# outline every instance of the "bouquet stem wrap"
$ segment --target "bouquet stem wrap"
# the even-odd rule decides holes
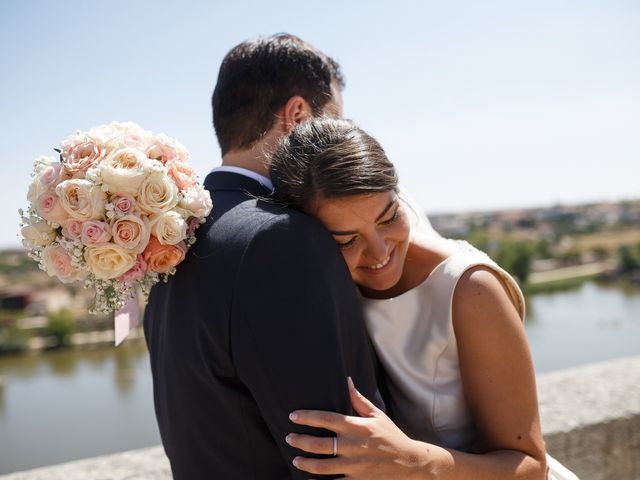
[[[133,294],[125,304],[125,305],[115,312],[114,324],[115,332],[115,346],[117,346],[127,337],[131,330],[138,326],[140,322],[140,309],[137,291],[134,290]]]

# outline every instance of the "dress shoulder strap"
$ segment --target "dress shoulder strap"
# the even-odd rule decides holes
[[[513,277],[486,254],[464,241],[458,241],[460,248],[449,257],[440,265],[436,268],[438,280],[434,278],[439,298],[448,297],[448,304],[451,306],[456,285],[463,274],[470,269],[477,266],[483,266],[488,268],[494,272],[501,281],[508,293],[522,320],[524,321],[526,310],[524,296],[519,286]]]

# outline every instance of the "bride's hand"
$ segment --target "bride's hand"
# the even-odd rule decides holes
[[[335,458],[317,459],[299,456],[295,458],[293,463],[298,469],[314,474],[341,474],[350,479],[374,479],[428,478],[428,466],[432,450],[438,448],[430,445],[412,440],[403,433],[391,420],[388,416],[357,391],[349,377],[349,390],[353,408],[360,417],[347,416],[332,412],[309,410],[294,411],[290,416],[293,423],[326,429],[336,433],[336,452],[334,452],[334,437],[321,437],[299,434],[289,434],[286,438],[287,443],[296,448],[311,453],[329,455],[337,454]]]

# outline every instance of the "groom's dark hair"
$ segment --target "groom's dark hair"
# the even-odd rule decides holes
[[[262,37],[245,41],[233,48],[225,57],[220,68],[217,83],[212,96],[213,122],[218,141],[223,155],[230,150],[250,148],[273,127],[276,112],[293,96],[299,95],[310,105],[313,115],[318,115],[332,97],[331,85],[334,81],[339,88],[344,87],[344,80],[337,62],[322,52],[294,35],[281,33],[268,37]]]

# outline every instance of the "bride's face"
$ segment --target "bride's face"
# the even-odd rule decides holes
[[[404,210],[396,193],[392,191],[379,193],[356,195],[331,199],[321,198],[316,202],[314,215],[328,228],[339,245],[354,282],[361,286],[375,290],[386,290],[395,285],[401,277],[409,243],[409,224]]]

